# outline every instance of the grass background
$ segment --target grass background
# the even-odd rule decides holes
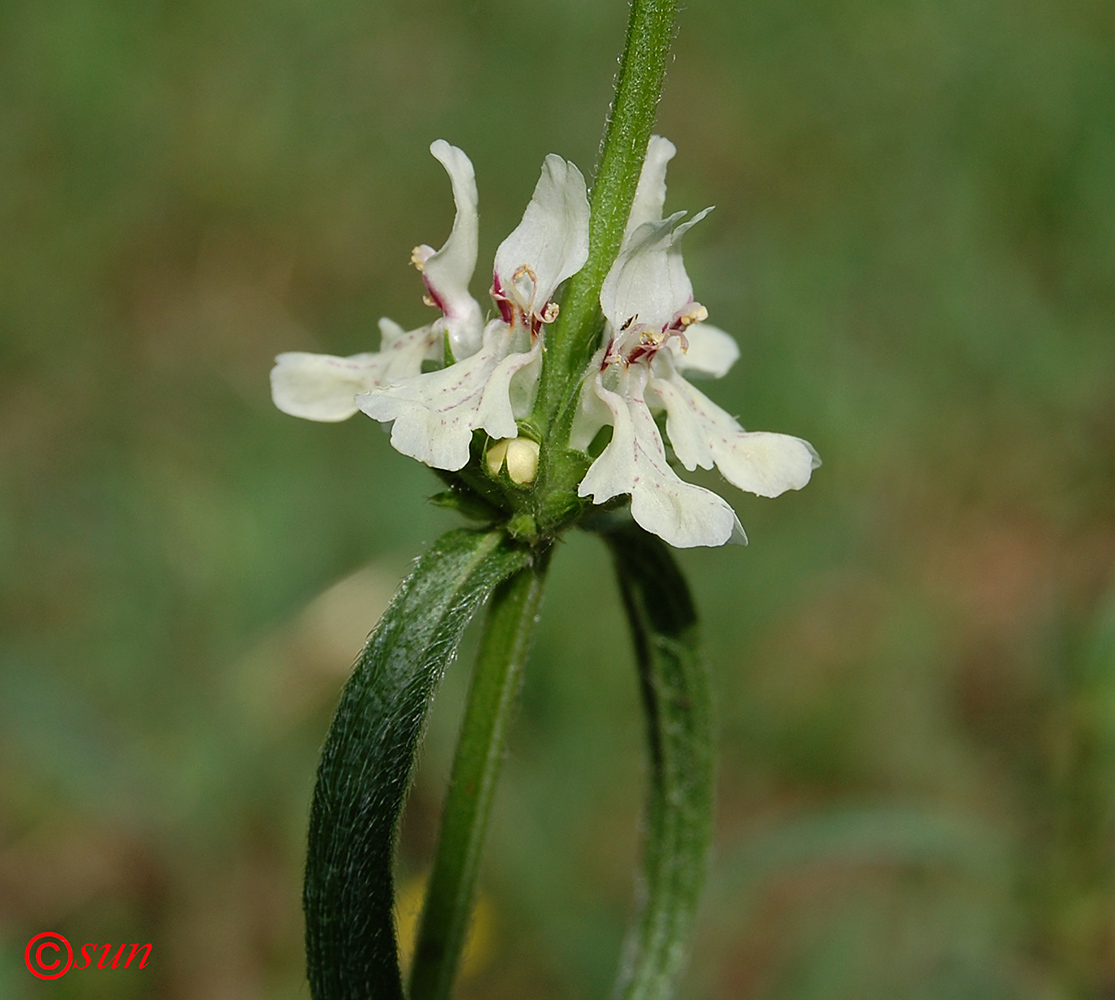
[[[718,206],[686,243],[697,296],[742,345],[741,361],[709,394],[753,427],[809,438],[826,461],[805,491],[769,502],[727,490],[753,540],[750,548],[682,553],[705,619],[723,743],[715,865],[684,995],[694,1000],[1095,999],[1115,995],[1115,14],[1105,0],[698,0],[683,10],[658,128],[678,144],[667,208]],[[438,483],[364,418],[334,427],[293,420],[271,407],[266,372],[281,349],[352,353],[374,347],[381,314],[413,327],[429,319],[408,251],[443,239],[452,220],[448,183],[426,147],[444,136],[474,158],[482,202],[481,262],[518,220],[545,154],[556,150],[591,172],[627,12],[619,0],[430,0],[426,3],[282,0],[16,0],[0,8],[0,994],[9,999],[277,1000],[303,997],[299,874],[316,752],[351,659],[410,559],[454,520],[425,502]],[[572,535],[559,552],[491,832],[482,889],[489,923],[460,996],[543,1000],[606,994],[629,906],[641,784],[641,733],[630,654],[602,548]],[[417,877],[429,856],[468,667],[462,660],[443,687],[403,834],[401,873]],[[44,929],[81,941],[153,942],[148,970],[76,972],[43,984],[22,967],[25,941]]]

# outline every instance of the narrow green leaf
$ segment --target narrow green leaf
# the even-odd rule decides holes
[[[687,585],[666,544],[632,524],[607,535],[633,637],[647,722],[650,775],[638,912],[627,937],[620,973],[612,996],[626,1000],[665,1000],[673,995],[674,983],[686,959],[688,938],[703,887],[712,827],[714,778],[711,712],[706,668],[698,648],[697,618]]]
[[[393,856],[398,824],[431,698],[470,618],[498,584],[531,563],[531,553],[508,542],[502,532],[479,533],[460,529],[444,535],[418,562],[400,588],[358,658],[353,675],[344,690],[322,754],[311,814],[304,894],[308,974],[313,1000],[403,1000],[393,916]]]

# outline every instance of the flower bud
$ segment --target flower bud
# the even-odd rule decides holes
[[[502,439],[489,446],[486,457],[487,466],[492,476],[497,476],[506,463],[508,475],[512,482],[518,485],[527,485],[533,482],[537,474],[540,447],[538,442],[521,436],[513,439]]]

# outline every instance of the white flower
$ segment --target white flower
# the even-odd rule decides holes
[[[692,386],[682,375],[686,371],[718,377],[724,374],[739,355],[731,336],[704,322],[708,311],[693,299],[692,287],[681,258],[680,239],[708,210],[683,223],[684,211],[662,219],[666,166],[676,150],[669,141],[656,136],[651,139],[621,250],[603,285],[600,302],[606,321],[603,347],[594,360],[594,370],[586,380],[571,445],[585,450],[603,425],[612,424],[612,438],[579,485],[579,495],[599,503],[630,493],[634,520],[675,547],[721,545],[733,538],[747,540],[730,504],[710,491],[685,482],[670,468],[654,412],[665,410],[667,435],[679,462],[688,470],[717,467],[724,477],[740,489],[770,497],[805,485],[820,461],[809,443],[789,435],[744,431],[735,419]]]
[[[343,420],[360,410],[381,422],[393,422],[391,438],[394,448],[435,468],[457,470],[467,464],[473,431],[482,429],[494,438],[515,438],[518,434],[516,419],[528,413],[537,384],[543,327],[558,315],[552,297],[559,284],[580,269],[587,259],[589,211],[584,179],[575,166],[555,155],[549,155],[522,221],[497,249],[491,294],[500,314],[485,324],[479,306],[467,289],[476,264],[478,223],[476,190],[473,167],[464,152],[439,139],[430,149],[450,174],[457,211],[453,230],[440,251],[420,245],[411,257],[422,273],[430,302],[443,314],[430,325],[407,333],[389,321],[381,321],[383,340],[380,352],[345,358],[305,354],[281,354],[272,373],[273,398],[280,410],[316,420]],[[438,371],[422,373],[423,361],[451,361]],[[442,358],[445,342],[452,356]]]

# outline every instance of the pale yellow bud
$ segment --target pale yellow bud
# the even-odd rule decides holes
[[[489,471],[494,478],[498,476],[508,452],[508,447],[512,439],[501,439],[492,445],[487,451],[486,460]]]
[[[537,442],[523,437],[512,439],[501,439],[490,446],[486,455],[487,466],[492,476],[497,477],[505,462],[509,478],[518,485],[527,485],[534,481],[537,474],[540,447]]]
[[[508,474],[513,483],[520,485],[526,485],[534,481],[537,474],[540,449],[539,443],[527,438],[519,437],[508,443],[506,457]]]

